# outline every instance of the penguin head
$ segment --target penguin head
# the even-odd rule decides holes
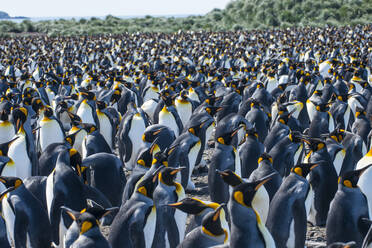
[[[316,110],[321,112],[325,112],[328,111],[331,103],[321,103],[317,105],[316,106]]]
[[[90,213],[86,212],[88,211],[81,212],[73,211],[69,210],[71,209],[65,208],[64,209],[69,216],[77,223],[80,231],[80,235],[82,235],[92,229],[99,226],[99,223],[95,216]]]
[[[205,110],[209,115],[214,116],[218,112],[224,109],[223,108],[223,107],[208,106],[204,108],[206,109]]]
[[[115,89],[111,97],[110,102],[113,103],[118,102],[120,100],[121,96],[121,89],[119,88],[117,89]]]
[[[33,110],[37,113],[39,113],[40,110],[44,107],[42,102],[40,98],[33,98],[31,104]]]
[[[208,208],[217,209],[220,205],[217,203],[211,202],[207,203],[200,200],[196,198],[185,198],[180,201],[176,203],[168,204],[168,206],[176,208],[188,214],[197,215],[198,215]]]
[[[148,149],[147,149],[140,151],[137,159],[137,163],[138,165],[147,169],[150,169],[152,164],[152,155],[150,151],[152,149],[150,148]],[[159,150],[160,152],[160,149]]]
[[[23,107],[19,107],[19,108],[14,109],[12,113],[13,117],[13,121],[16,123],[16,130],[19,131],[22,127],[23,129],[23,124],[26,122],[28,113],[27,109]]]
[[[218,137],[217,138],[217,142],[224,145],[231,145],[231,143],[233,139],[234,136],[237,135],[238,132],[242,126],[239,126],[233,130],[229,132],[223,133]]]
[[[158,177],[158,175],[159,171],[165,166],[160,166],[152,175],[148,176],[143,176],[137,184],[136,187],[135,192],[136,192],[146,197],[151,198],[153,197],[153,193],[155,189],[156,185],[156,180]]]
[[[97,130],[97,128],[94,124],[88,123],[83,123],[82,126],[87,133],[90,134]]]
[[[367,113],[366,112],[364,109],[357,106],[356,108],[355,115],[356,118],[364,116],[366,116]]]
[[[273,162],[273,158],[268,153],[264,152],[263,155],[262,153],[258,160],[258,164],[264,163],[268,163],[272,164]]]
[[[243,183],[235,187],[232,194],[232,200],[237,203],[243,206],[247,207],[252,208],[252,202],[256,193],[260,187],[272,178],[277,173],[273,173],[259,180],[253,182]]]
[[[203,129],[203,127],[209,127],[213,122],[213,117],[212,119],[209,115],[207,119],[202,117],[200,118],[192,118],[189,123],[188,132],[198,137],[200,137],[200,135]],[[198,116],[200,115],[196,115],[194,116]]]
[[[186,169],[186,167],[173,168],[171,167],[164,167],[159,171],[158,176],[159,182],[160,182],[169,186],[174,185],[174,181],[176,177],[178,172],[184,169]]]
[[[90,101],[96,100],[96,97],[94,93],[90,91],[83,91],[82,90],[81,95],[83,98],[88,100],[89,101]]]
[[[336,129],[332,131],[332,132],[327,135],[329,137],[335,141],[339,143],[341,143],[343,140],[346,134],[345,135],[345,130],[341,128],[337,127],[336,128]]]
[[[69,117],[71,121],[71,124],[76,126],[77,125],[81,124],[82,121],[80,117],[77,115],[70,112],[67,112]]]
[[[217,170],[217,172],[221,177],[224,181],[224,182],[233,187],[240,185],[243,181],[240,176],[239,176],[231,170],[229,168],[228,170],[222,171]]]
[[[98,110],[104,110],[107,106],[107,104],[103,101],[97,101],[96,103]]]
[[[52,117],[54,113],[53,114],[53,109],[50,107],[46,106],[45,108],[44,106],[44,116],[48,118]]]
[[[307,140],[305,141],[305,139],[299,131],[291,131],[288,136],[288,138],[289,138],[291,142],[295,143],[299,143],[303,141],[308,142],[307,141]]]
[[[10,146],[13,142],[19,138],[19,136],[17,136],[11,140],[7,142],[3,143],[0,144],[0,156],[6,156],[8,155],[8,151]]]
[[[22,180],[21,179],[16,177],[12,177],[0,176],[0,182],[4,184],[7,189],[12,188],[13,190],[17,188],[23,184]]]
[[[372,164],[370,164],[361,169],[352,171],[349,171],[340,176],[338,180],[338,183],[345,187],[350,188],[357,188],[358,181],[360,177],[368,168],[372,166]]]
[[[153,125],[153,128],[146,130],[142,136],[142,140],[145,142],[149,142],[150,143],[154,142],[160,134],[164,131],[166,131],[167,127],[166,126],[158,125]]]
[[[219,207],[212,212],[206,214],[203,219],[202,222],[202,231],[206,234],[213,237],[217,236],[226,235],[225,239],[227,238],[227,234],[226,230],[223,229],[221,223],[221,214],[222,208],[226,205],[222,203]]]
[[[82,163],[82,159],[80,154],[76,149],[72,148],[69,150],[70,160],[70,165],[76,172],[80,177],[84,171],[85,171],[86,167],[81,167]]]
[[[291,168],[291,172],[292,172],[302,177],[306,178],[306,177],[311,170],[317,167],[320,163],[320,162],[316,163],[303,163],[296,165],[295,166]]]
[[[319,151],[325,148],[326,148],[326,144],[324,140],[319,138],[309,138],[308,141],[309,141],[311,150],[315,152],[315,151]]]

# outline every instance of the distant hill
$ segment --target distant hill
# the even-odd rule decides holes
[[[13,17],[9,16],[9,14],[3,11],[0,11],[0,19],[29,19],[28,17],[20,16]]]
[[[1,11],[0,12],[0,19],[10,19],[11,18],[8,13]]]

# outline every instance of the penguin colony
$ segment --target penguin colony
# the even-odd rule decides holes
[[[0,186],[1,190],[0,247],[67,248],[94,248],[237,247],[261,248],[305,247],[307,224],[326,227],[327,245],[331,247],[372,247],[372,96],[372,25],[349,28],[312,28],[226,33],[193,32],[172,34],[128,34],[110,36],[50,38],[42,36],[0,39]],[[185,195],[196,189],[192,176],[201,173],[208,173],[209,202]],[[108,238],[102,235],[99,226],[109,226]],[[208,148],[212,155],[207,159],[203,154]]]

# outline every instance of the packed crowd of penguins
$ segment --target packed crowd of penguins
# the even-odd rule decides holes
[[[207,247],[255,248],[266,247],[304,247],[308,223],[315,226],[325,226],[327,243],[331,247],[372,247],[372,131],[372,25],[340,28],[304,28],[243,32],[179,32],[175,34],[138,33],[113,36],[49,37],[43,36],[0,39],[0,186],[1,190],[0,247],[124,248]],[[186,196],[185,192],[195,192],[192,174],[208,173],[209,202]],[[110,226],[108,235],[103,235],[99,226]],[[203,156],[208,149],[209,156]]]

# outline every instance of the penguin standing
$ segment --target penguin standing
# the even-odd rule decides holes
[[[25,129],[24,125],[27,119],[27,110],[22,107],[13,110],[13,119],[15,123],[17,132],[16,136],[19,137],[9,146],[8,156],[13,160],[16,167],[17,176],[22,180],[32,175],[36,175],[38,168],[38,164],[34,142],[32,133],[30,133]]]
[[[141,138],[145,130],[148,125],[148,121],[143,112],[139,112],[133,105],[128,106],[128,112],[124,116],[120,124],[118,132],[118,141],[119,151],[120,157],[124,164],[126,169],[132,170],[135,165],[136,159],[138,152],[141,147],[142,138]]]
[[[112,248],[121,248],[126,247],[131,248],[140,247],[144,247],[148,248],[152,247],[154,241],[157,215],[156,214],[156,208],[152,199],[155,186],[154,183],[154,179],[157,175],[157,171],[154,175],[144,178],[137,183],[135,191],[129,200],[125,204],[121,206],[111,225],[111,229],[108,240]]]
[[[110,248],[108,241],[104,237],[100,231],[98,221],[95,216],[87,212],[80,213],[74,214],[68,211],[69,216],[78,223],[78,227],[80,231],[80,234],[78,238],[70,247],[73,248]]]
[[[227,244],[228,239],[228,235],[227,230],[222,227],[221,223],[225,222],[224,216],[221,215],[222,209],[224,204],[218,207],[217,209],[212,212],[207,213],[204,217],[202,221],[202,225],[196,228],[189,233],[178,247],[181,248],[196,248],[213,247],[219,245]]]
[[[176,109],[173,105],[173,100],[171,97],[167,97],[165,101],[165,105],[164,106],[159,113],[158,122],[158,124],[164,125],[170,128],[174,131],[175,135],[178,136],[180,135],[183,129],[183,126],[182,121],[179,114]]]
[[[51,144],[56,143],[60,143],[64,142],[65,136],[64,130],[62,125],[60,121],[54,116],[53,115],[53,110],[49,107],[45,107],[45,109],[43,113],[43,118],[40,122],[40,127],[41,127],[38,131],[38,142],[40,147],[40,151],[41,153]]]
[[[0,143],[4,143],[9,141],[14,137],[15,133],[15,129],[11,122],[9,120],[9,116],[10,112],[3,106],[1,107],[5,108],[1,110],[0,113]],[[1,103],[0,107],[2,105]]]
[[[336,242],[344,242],[355,241],[359,248],[362,244],[363,240],[367,233],[370,226],[362,221],[363,218],[369,218],[367,198],[357,186],[359,177],[372,165],[370,165],[359,170],[347,172],[339,178],[338,190],[336,193],[329,210],[326,227],[327,245]],[[343,224],[347,222],[347,225]]]
[[[194,109],[194,105],[195,105],[193,101],[187,97],[187,91],[183,90],[185,91],[181,91],[179,97],[176,98],[175,103],[175,108],[182,122],[182,123],[184,127],[189,120],[190,119]]]
[[[301,248],[305,246],[307,216],[310,210],[312,199],[314,195],[312,188],[306,179],[307,174],[318,165],[316,164],[300,164],[293,167],[288,177],[286,177],[270,203],[268,218],[266,222],[266,226],[272,235],[278,248],[292,247]]]
[[[101,133],[97,129],[97,127],[91,124],[84,124],[84,127],[87,132],[87,134],[84,139],[83,141],[82,148],[82,157],[85,158],[93,154],[95,154],[101,152],[110,153],[112,152],[110,147]]]
[[[116,127],[110,113],[106,110],[106,103],[102,101],[97,101],[96,103],[97,107],[96,111],[99,124],[99,131],[105,139],[107,143],[110,147],[112,150],[114,147],[116,131]]]
[[[2,205],[2,214],[5,219],[9,242],[13,244],[16,247],[32,247],[49,248],[51,240],[50,224],[49,223],[47,213],[38,200],[25,187],[21,179],[14,177],[0,177],[0,182],[6,186],[7,190],[1,193]]]
[[[255,200],[255,196],[257,191],[263,184],[269,180],[272,175],[267,176],[267,177],[255,182],[243,183],[235,187],[233,191],[228,205],[231,222],[231,233],[230,246],[231,248],[246,247],[276,247],[273,238],[261,220],[261,218],[256,209],[252,208],[252,204]]]
[[[83,95],[83,100],[81,101],[76,113],[81,119],[83,123],[98,125],[100,125],[98,123],[95,105],[94,103],[96,99],[96,98],[93,92],[81,92],[82,97]]]
[[[210,162],[208,176],[208,185],[210,193],[211,200],[218,203],[227,203],[229,199],[229,186],[223,183],[223,181],[220,176],[216,173],[216,169],[222,171],[229,169],[235,172],[239,176],[241,175],[240,160],[239,155],[236,149],[231,144],[232,140],[239,130],[239,128],[231,131],[225,130],[223,134],[218,135],[216,145]]]
[[[182,185],[174,181],[178,172],[186,167],[175,168],[165,167],[160,170],[158,177],[158,184],[153,193],[153,198],[156,208],[157,215],[155,240],[153,247],[175,247],[184,240],[187,214],[177,209],[171,208],[166,205],[183,200],[185,193]]]

